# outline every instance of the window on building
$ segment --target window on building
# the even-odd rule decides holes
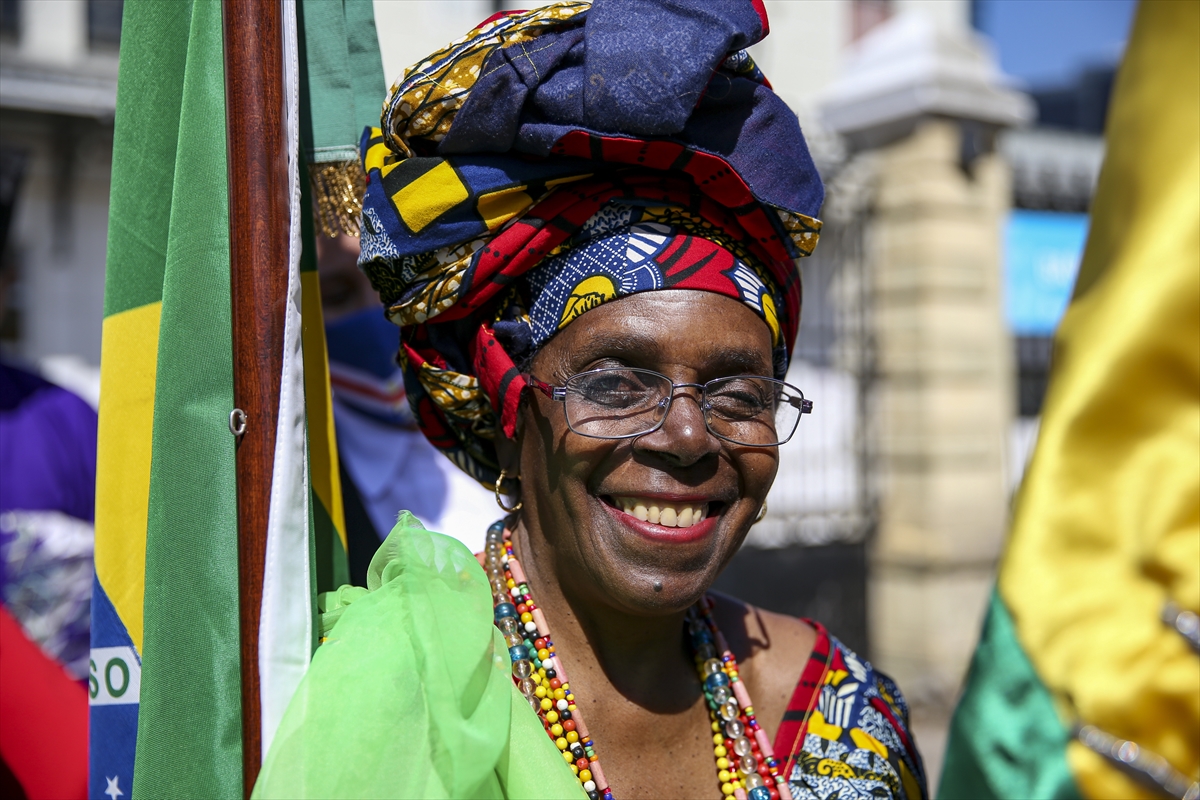
[[[92,46],[118,45],[120,39],[121,23],[124,0],[88,0],[88,23],[89,40]]]
[[[0,34],[9,37],[15,37],[19,35],[19,13],[20,9],[19,0],[0,0]]]
[[[1017,373],[1017,409],[1019,417],[1039,417],[1048,384],[1053,348],[1053,338],[1049,336],[1014,336]]]

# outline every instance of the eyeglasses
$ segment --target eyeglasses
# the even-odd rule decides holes
[[[650,434],[662,427],[677,390],[700,389],[700,406],[707,430],[716,437],[737,444],[761,447],[783,445],[793,436],[801,415],[812,412],[813,402],[804,398],[800,390],[782,381],[762,376],[735,376],[715,379],[704,384],[674,383],[666,376],[651,370],[618,367],[592,370],[571,376],[562,386],[553,386],[526,375],[527,384],[553,400],[563,402],[568,427],[577,434],[600,439],[624,439]]]

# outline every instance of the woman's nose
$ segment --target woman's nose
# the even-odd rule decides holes
[[[698,393],[685,390],[677,390],[670,403],[663,423],[659,429],[638,439],[637,444],[640,449],[656,453],[680,466],[689,466],[720,449],[720,441],[708,431],[700,404],[702,400]]]

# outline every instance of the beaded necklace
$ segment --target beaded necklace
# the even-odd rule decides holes
[[[534,603],[525,574],[513,550],[510,531],[501,520],[488,529],[483,559],[494,599],[494,619],[508,646],[514,683],[536,713],[590,800],[614,800],[609,786],[541,609]],[[791,792],[765,732],[758,724],[748,692],[738,675],[737,662],[712,616],[713,601],[707,595],[687,612],[687,631],[709,711],[720,796],[740,800],[792,800]]]

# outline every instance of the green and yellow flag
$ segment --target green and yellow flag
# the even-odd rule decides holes
[[[228,204],[220,6],[213,2],[129,3],[124,16],[114,148],[103,333],[96,514],[96,584],[93,597],[89,797],[130,795],[136,763],[140,794],[196,793],[227,797],[241,792],[239,673],[237,600],[236,497],[233,438],[226,422],[233,403],[230,313]]]
[[[243,795],[235,442],[229,415],[234,408],[229,199],[222,10],[218,0],[125,3],[122,29],[106,273],[96,515],[96,579],[93,598],[89,775],[89,797],[238,797]],[[315,595],[346,581],[345,539],[326,355],[301,142],[315,104],[309,96],[309,67],[326,76],[320,86],[335,85],[346,71],[302,58],[305,35],[295,3],[283,3],[283,90],[290,169],[290,251],[281,259],[289,273],[273,470],[262,478],[271,488],[258,653],[264,753],[310,660],[316,640]],[[357,61],[381,99],[385,90],[369,0],[303,0],[324,23],[313,35],[326,53],[346,48],[346,32],[328,24],[329,11],[351,21]],[[318,110],[336,103],[326,93],[315,99]]]
[[[1107,153],[1092,211],[1089,239],[1072,301],[1056,335],[1053,371],[1037,445],[1018,498],[1007,549],[963,699],[955,713],[939,795],[944,798],[1136,798],[1200,796],[1200,647],[1196,613],[1200,611],[1200,4],[1191,0],[1143,0],[1116,84],[1107,129]]]

